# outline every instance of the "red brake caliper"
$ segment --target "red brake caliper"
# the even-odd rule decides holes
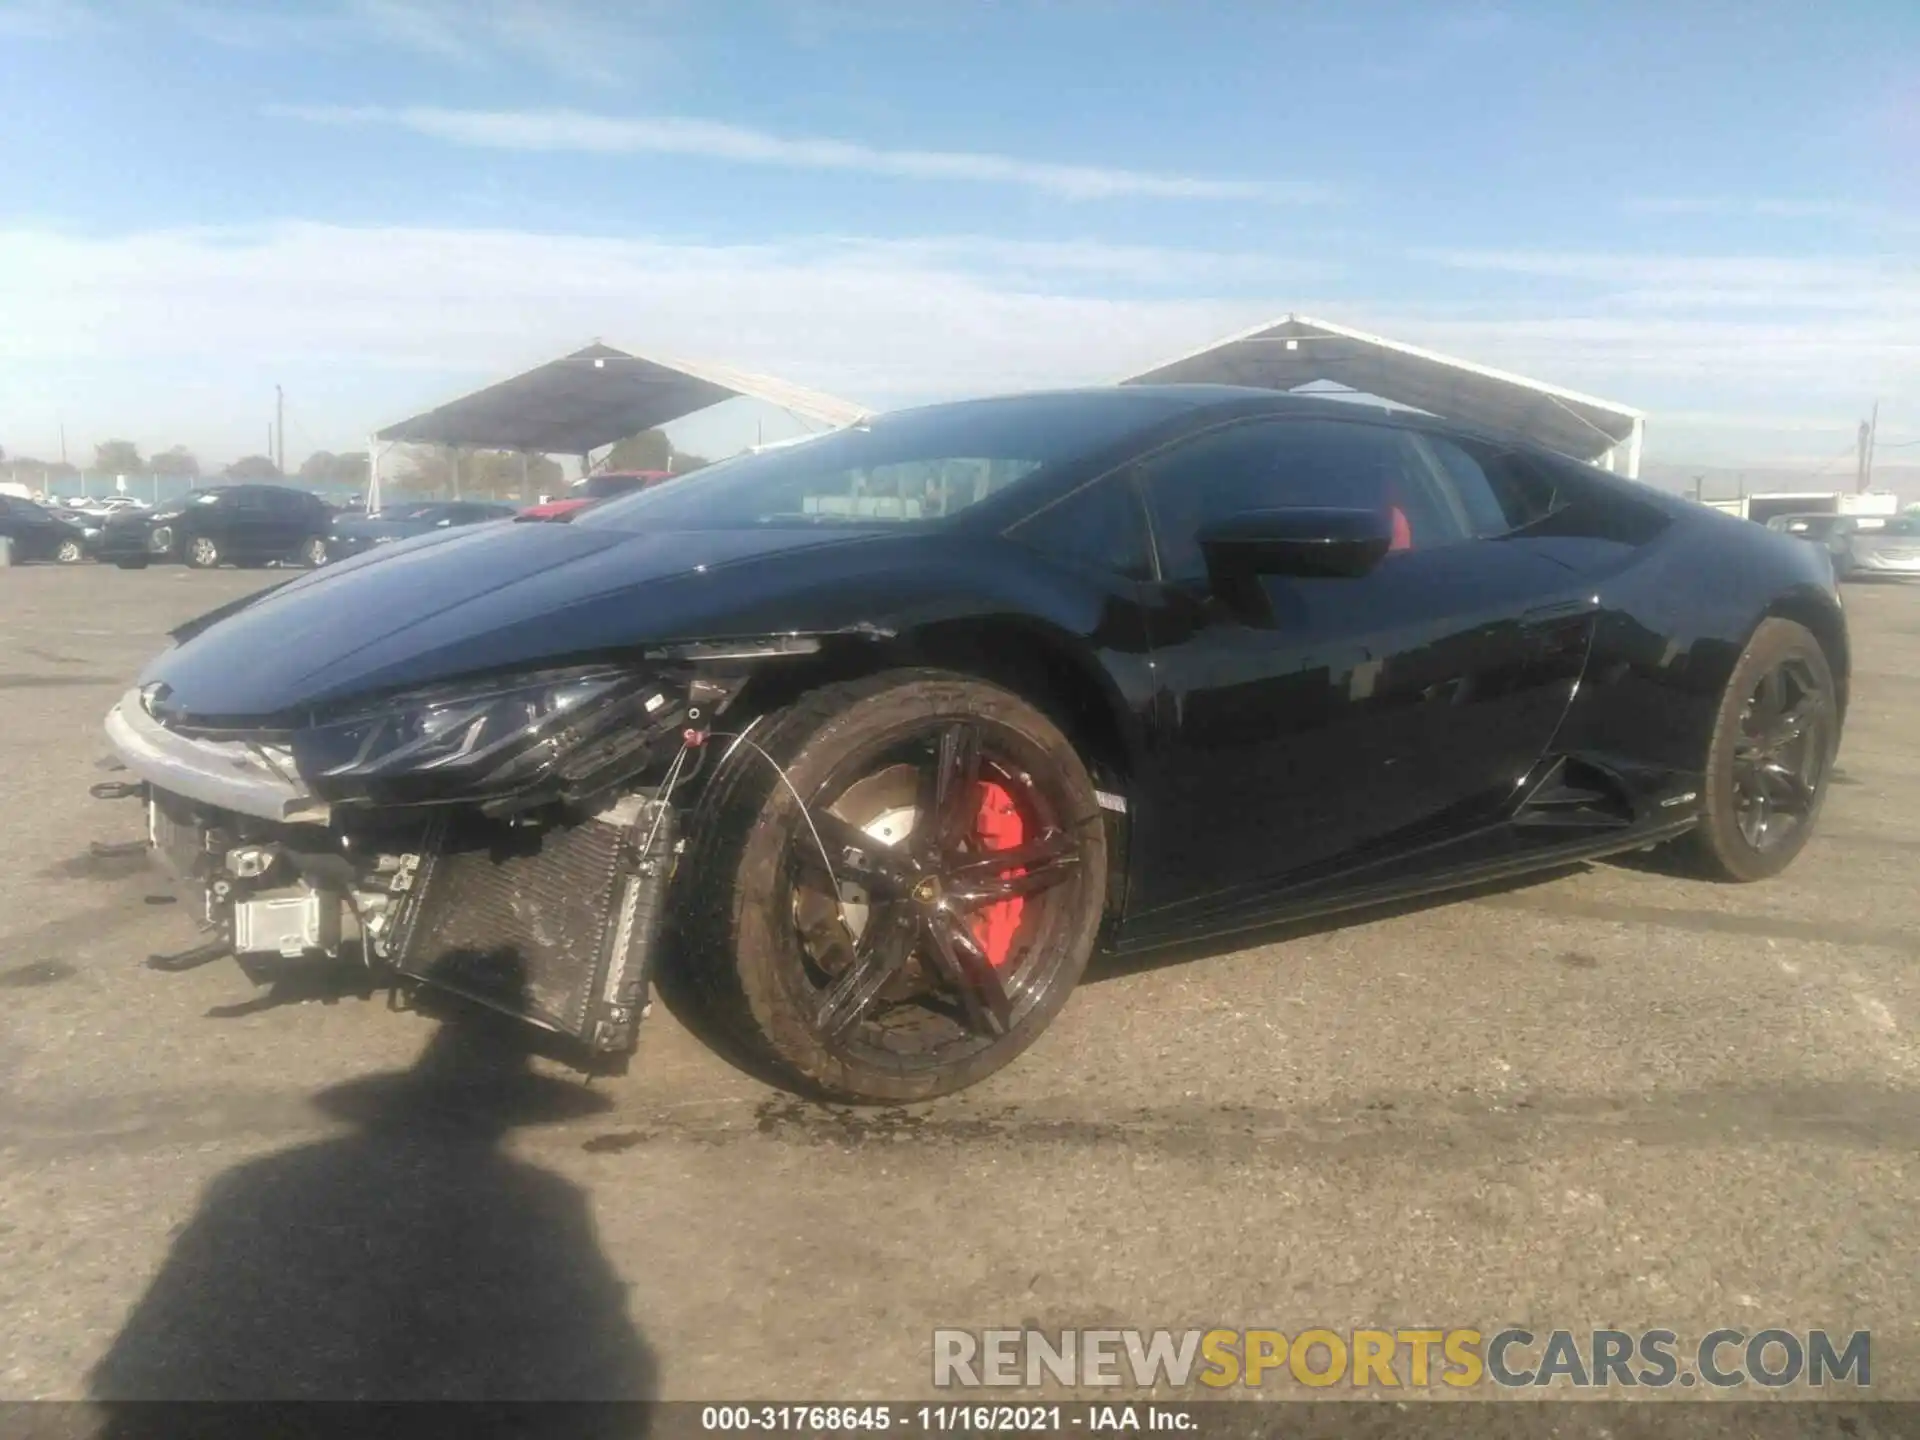
[[[1025,825],[1008,792],[996,783],[989,781],[980,784],[981,800],[976,822],[976,834],[983,848],[990,851],[1016,848],[1025,841]],[[1024,899],[1012,898],[983,907],[973,918],[971,927],[975,938],[996,968],[1007,962],[1024,906]],[[1024,872],[1011,868],[1006,875],[1017,875]]]

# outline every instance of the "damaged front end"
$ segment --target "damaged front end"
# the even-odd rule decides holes
[[[679,838],[682,806],[708,758],[707,738],[759,665],[819,648],[808,637],[785,636],[742,643],[670,647],[625,660],[476,678],[249,724],[177,710],[163,681],[128,692],[106,720],[110,745],[135,782],[95,786],[96,794],[135,796],[146,803],[149,845],[210,936],[203,946],[154,963],[173,969],[232,953],[255,980],[271,978],[275,960],[359,950],[366,962],[526,1019],[579,1042],[589,1069],[623,1064],[645,1005]]]

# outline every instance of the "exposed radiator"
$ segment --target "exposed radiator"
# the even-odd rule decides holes
[[[492,826],[458,835],[442,830],[430,837],[396,930],[392,961],[399,972],[578,1038],[598,1053],[629,1047],[646,995],[649,964],[657,940],[677,835],[673,809],[639,797],[629,797],[605,813],[571,826],[532,832]],[[652,849],[640,853],[651,833]]]

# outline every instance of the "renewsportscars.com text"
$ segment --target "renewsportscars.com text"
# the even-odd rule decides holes
[[[1515,1327],[1487,1333],[1471,1328],[1307,1328],[1293,1333],[1261,1328],[1174,1331],[1106,1329],[1047,1331],[1014,1329],[938,1330],[933,1335],[933,1384],[942,1389],[1130,1386],[1138,1389],[1288,1386],[1400,1389],[1450,1387],[1607,1389],[1841,1387],[1863,1389],[1871,1386],[1871,1334],[1865,1331],[1716,1328],[1690,1343],[1666,1329],[1535,1332]]]

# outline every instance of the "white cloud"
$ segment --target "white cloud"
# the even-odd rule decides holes
[[[1808,220],[1843,224],[1852,226],[1909,229],[1920,227],[1920,217],[1875,205],[1845,200],[1799,197],[1704,195],[1630,197],[1623,206],[1627,213],[1767,220]]]
[[[710,120],[678,116],[614,117],[569,110],[489,111],[418,107],[278,105],[267,107],[270,115],[322,124],[392,126],[461,146],[530,152],[643,153],[675,155],[796,169],[853,172],[923,180],[989,183],[1033,189],[1080,201],[1120,197],[1325,202],[1333,197],[1328,187],[1307,182],[1224,179],[1038,161],[991,153],[886,148],[835,139],[784,136]]]
[[[60,38],[96,23],[93,14],[80,0],[0,0],[0,37],[34,40],[44,40]]]
[[[150,0],[153,13],[210,43],[249,51],[315,46],[334,51],[371,47],[398,50],[436,62],[472,69],[533,66],[560,74],[571,80],[606,84],[656,62],[664,46],[658,26],[647,23],[664,0],[628,5],[616,23],[609,11],[574,0],[327,0],[296,8],[237,3],[233,0]],[[60,0],[36,0],[44,6]]]
[[[1877,394],[1887,434],[1920,430],[1920,307],[1830,311],[1804,306],[1678,314],[1574,298],[1484,305],[1388,304],[1355,292],[1350,278],[1280,258],[1075,241],[1033,242],[950,236],[902,240],[838,237],[731,246],[500,230],[351,227],[297,223],[100,237],[21,228],[0,235],[0,408],[8,451],[45,452],[63,410],[74,448],[126,431],[149,448],[182,441],[212,459],[258,449],[275,382],[288,385],[291,449],[351,446],[373,428],[601,336],[613,343],[739,365],[880,407],[971,393],[1104,381],[1289,310],[1323,314],[1358,327],[1649,409],[1652,459],[1741,461],[1839,451]],[[1771,281],[1833,277],[1796,270],[1766,273]],[[1585,277],[1593,268],[1561,258],[1551,268]],[[1686,270],[1639,277],[1693,285]]]
[[[1423,258],[1453,269],[1568,281],[1618,303],[1673,312],[1745,307],[1792,309],[1911,311],[1920,305],[1920,264],[1908,258],[1823,256],[1686,255],[1506,250],[1440,250],[1423,253]]]
[[[73,435],[131,429],[148,446],[180,441],[216,455],[258,448],[251,398],[285,375],[303,418],[289,442],[339,448],[375,426],[602,335],[612,343],[736,364],[874,405],[1101,379],[1118,366],[1141,366],[1244,323],[1245,305],[1206,299],[1120,299],[1049,292],[1042,280],[1187,269],[1178,253],[1123,247],[1106,256],[1096,243],[1025,247],[951,239],[899,242],[848,240],[710,247],[579,236],[288,223],[248,229],[167,231],[111,238],[0,230],[0,410],[18,430],[2,438],[11,450],[45,449],[55,410],[63,405]],[[997,272],[1015,254],[1032,272],[1011,286]]]

